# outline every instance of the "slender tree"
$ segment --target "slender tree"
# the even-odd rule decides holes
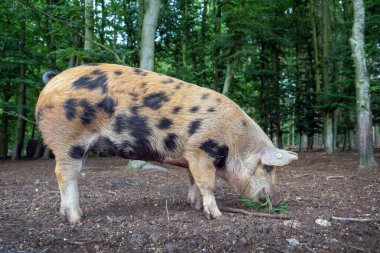
[[[142,30],[141,44],[140,59],[140,68],[150,70],[154,70],[154,60],[155,42],[157,23],[159,14],[160,4],[160,0],[144,0],[144,16]]]
[[[371,106],[371,101],[369,89],[369,78],[367,70],[364,47],[365,14],[365,10],[363,0],[353,0],[354,20],[352,31],[352,37],[350,38],[350,42],[352,49],[352,56],[354,61],[355,69],[356,102],[357,114],[357,129],[358,141],[359,163],[359,169],[372,169],[377,168],[377,163],[375,159],[373,147],[372,115]]]
[[[18,85],[17,102],[17,113],[19,116],[16,121],[15,136],[15,142],[13,147],[12,158],[14,160],[19,159],[21,156],[24,144],[25,131],[26,127],[26,121],[21,117],[25,117],[26,94],[25,73],[25,63],[21,61],[20,66],[20,75],[21,81]],[[19,47],[20,55],[25,58],[26,31],[26,22],[25,17],[22,17],[20,21],[20,35],[21,35]]]

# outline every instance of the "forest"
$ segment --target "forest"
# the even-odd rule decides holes
[[[142,47],[145,42],[154,49],[154,62],[146,68],[221,92],[241,106],[264,130],[278,147],[291,147],[302,152],[322,148],[328,153],[344,150],[356,150],[358,145],[355,76],[355,69],[349,40],[352,35],[354,13],[351,1],[311,0],[278,1],[204,0],[156,1],[158,19],[153,26],[154,37],[144,37],[142,31],[144,16],[149,10],[149,1],[111,1],[7,0],[0,3],[1,68],[0,75],[0,157],[11,157],[15,159],[25,156],[37,158],[41,156],[42,144],[34,120],[34,107],[39,93],[43,87],[41,76],[47,70],[62,70],[83,64],[105,62],[141,67]],[[365,54],[370,85],[368,93],[371,97],[367,107],[372,109],[373,133],[373,146],[380,145],[380,73],[379,60],[380,52],[378,31],[380,24],[380,2],[373,0],[365,1]],[[50,156],[47,150],[44,156]]]
[[[376,0],[77,0],[3,0],[0,6],[0,252],[330,252],[378,252],[380,247],[380,172],[378,164],[380,157],[380,1]],[[200,188],[186,169],[170,164],[147,162],[137,169],[139,162],[93,153],[83,162],[85,150],[79,146],[71,146],[70,152],[64,151],[72,160],[55,164],[51,150],[45,146],[37,125],[38,117],[35,113],[37,100],[47,81],[42,78],[47,71],[59,72],[82,65],[99,66],[95,63],[110,63],[136,67],[139,73],[149,70],[180,79],[222,93],[240,106],[263,130],[277,147],[298,160],[277,168],[263,166],[263,160],[254,170],[270,176],[270,185],[284,201],[276,207],[272,205],[271,196],[265,195],[266,203],[251,202],[259,206],[268,205],[267,213],[248,205],[228,180],[215,179],[215,198],[222,215],[210,219],[201,213]],[[222,149],[225,162],[229,148],[214,143],[207,154],[211,156]],[[239,168],[232,168],[239,179],[243,172]],[[59,212],[69,220],[59,219]],[[203,211],[207,214],[204,197]]]

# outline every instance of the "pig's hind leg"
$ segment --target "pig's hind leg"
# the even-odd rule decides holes
[[[194,151],[190,152],[187,152],[184,156],[187,160],[189,164],[189,169],[193,178],[195,183],[195,187],[199,188],[200,192],[202,196],[204,212],[208,218],[217,218],[222,215],[216,204],[214,193],[215,180],[216,176],[216,170],[214,166],[213,161],[201,151]],[[193,189],[193,193],[197,192]]]
[[[79,221],[81,217],[82,213],[79,204],[79,196],[78,191],[77,180],[78,176],[83,164],[85,152],[84,148],[80,146],[71,146],[67,154],[57,153],[56,156],[56,166],[55,171],[60,191],[61,199],[60,212],[64,219],[66,216],[71,225]]]
[[[189,177],[189,181],[190,185],[189,186],[189,190],[187,199],[187,203],[189,204],[196,209],[199,210],[202,208],[202,201],[201,203],[202,198],[200,190],[195,181],[189,169],[188,168]]]

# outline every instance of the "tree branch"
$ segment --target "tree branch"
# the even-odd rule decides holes
[[[243,214],[249,216],[262,217],[276,219],[291,219],[291,217],[286,215],[282,215],[263,213],[255,213],[241,209],[225,207],[220,208],[221,212],[222,211],[234,213],[238,213]]]
[[[122,64],[124,64],[124,59],[120,58],[120,56],[113,50],[100,43],[93,40],[91,40],[87,38],[76,30],[76,29],[67,24],[66,21],[62,20],[61,20],[42,10],[33,6],[33,5],[27,3],[22,0],[18,0],[20,3],[29,8],[37,12],[47,16],[56,21],[60,23],[64,26],[70,29],[71,31],[79,36],[84,39],[89,41],[110,52],[115,56],[117,63]]]
[[[331,218],[332,220],[343,221],[360,222],[380,222],[380,219],[361,218],[350,218],[338,217],[332,216]]]

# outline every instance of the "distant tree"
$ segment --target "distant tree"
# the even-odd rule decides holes
[[[143,1],[144,15],[144,19],[142,29],[141,43],[140,58],[140,68],[150,70],[154,70],[154,56],[156,31],[158,18],[159,14],[160,4],[160,0],[145,0]]]

